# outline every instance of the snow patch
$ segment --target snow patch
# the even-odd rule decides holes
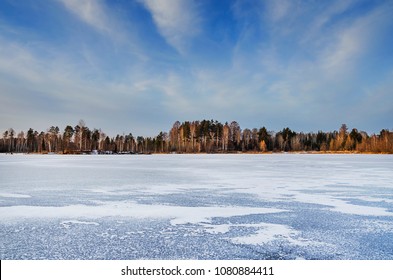
[[[60,224],[65,228],[71,228],[69,227],[73,224],[88,225],[92,225],[99,226],[99,223],[95,222],[82,221],[76,220],[69,220],[65,221],[62,221]]]
[[[99,218],[115,216],[120,217],[125,217],[141,219],[146,218],[154,218],[169,219],[172,225],[205,223],[209,223],[212,218],[217,217],[224,217],[241,216],[255,214],[265,214],[285,212],[288,210],[269,208],[237,207],[191,207],[164,205],[151,205],[139,204],[131,202],[108,202],[97,206],[85,205],[71,205],[60,207],[32,206],[27,206],[23,205],[17,206],[2,207],[0,214],[1,220],[24,218],[57,218],[61,217],[76,218],[80,217],[93,218]]]
[[[256,224],[247,224],[237,225],[235,226],[251,227],[258,228],[255,234],[250,235],[231,238],[231,242],[242,244],[259,245],[267,243],[278,240],[283,240],[293,245],[301,246],[316,245],[320,245],[325,244],[318,242],[314,241],[310,241],[299,237],[301,232],[293,229],[287,225],[267,223],[260,223]]]
[[[205,227],[205,231],[211,234],[220,234],[218,233],[224,234],[228,232],[233,225],[231,224],[220,224],[218,225],[206,225]]]
[[[24,194],[10,193],[0,193],[0,197],[9,198],[31,198],[31,196],[29,195]]]
[[[345,201],[345,198],[339,199],[341,198],[334,198],[327,195],[317,194],[319,195],[314,195],[298,193],[294,194],[295,198],[295,201],[305,203],[313,203],[317,204],[332,207],[327,210],[343,213],[347,214],[369,216],[378,216],[393,217],[393,212],[389,212],[387,209],[379,207],[358,205],[352,204]]]

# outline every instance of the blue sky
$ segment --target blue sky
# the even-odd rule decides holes
[[[131,132],[135,135],[154,136],[161,130],[168,131],[175,121],[213,119],[223,122],[237,120],[243,129],[265,126],[270,130],[278,131],[287,126],[296,131],[338,130],[342,123],[373,133],[385,128],[393,129],[393,1],[361,0],[304,1],[300,0],[219,0],[215,1],[167,0],[0,0],[0,128],[2,132],[12,126],[17,132],[31,127],[40,131],[57,124],[62,130],[67,124],[76,125],[82,118],[90,128],[99,128],[111,135]]]

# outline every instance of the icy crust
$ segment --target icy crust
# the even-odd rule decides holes
[[[0,193],[0,197],[9,198],[29,198],[32,196],[24,194],[8,193]]]
[[[382,155],[292,155],[155,155],[147,157],[127,156],[0,156],[0,259],[250,259],[393,259],[393,161],[393,157]]]
[[[0,223],[0,232],[4,237],[1,242],[5,242],[0,247],[0,255],[2,259],[389,259],[389,253],[392,249],[391,239],[392,235],[383,230],[385,225],[376,226],[380,233],[371,235],[356,230],[355,224],[349,223],[344,228],[326,232],[318,230],[306,234],[289,226],[271,223],[236,223],[241,217],[235,219],[226,219],[222,220],[229,227],[211,224],[183,224],[173,225],[168,221],[164,220],[136,219],[119,219],[107,218],[92,220],[33,220],[22,220],[16,223],[10,222],[6,225]],[[369,229],[375,226],[369,223]]]
[[[248,215],[255,214],[264,214],[284,212],[284,210],[269,208],[235,207],[184,207],[164,205],[146,205],[128,202],[110,202],[98,206],[78,205],[72,205],[60,207],[20,206],[1,207],[0,219],[4,221],[12,219],[28,218],[32,219],[55,218],[61,217],[74,218],[78,218],[83,217],[87,218],[120,217],[124,217],[144,219],[148,218],[155,219],[170,219],[172,225],[180,224],[209,222],[212,217],[227,217]]]

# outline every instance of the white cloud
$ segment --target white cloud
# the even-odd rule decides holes
[[[274,22],[276,22],[285,19],[288,15],[289,13],[293,12],[292,7],[293,9],[293,1],[289,0],[268,0],[267,2],[266,0],[267,10],[267,14],[270,19]]]
[[[287,48],[288,39],[274,33],[277,29],[288,27],[285,23],[278,23],[270,34],[272,38],[268,45],[262,43],[256,58],[261,61],[261,68],[265,73],[283,77],[278,80],[298,80],[299,84],[310,84],[308,80],[313,79],[315,87],[319,87],[317,81],[324,83],[328,81],[342,82],[356,76],[358,72],[358,66],[367,62],[368,57],[376,49],[372,48],[381,41],[381,37],[387,34],[383,26],[388,26],[387,22],[392,23],[390,14],[392,5],[382,5],[353,17],[348,17],[332,20],[338,15],[353,7],[353,1],[347,1],[337,1],[327,6],[309,7],[307,11],[303,11],[303,16],[292,22],[292,29],[297,32],[291,38],[291,50]],[[307,31],[301,30],[305,25],[310,27]],[[321,13],[312,14],[322,9],[326,9]]]
[[[263,3],[248,5],[239,1],[232,8],[234,23],[227,28],[237,27],[233,40],[225,44],[225,63],[199,52],[196,57],[189,51],[194,43],[200,43],[207,39],[200,32],[200,19],[195,2],[178,0],[139,0],[151,14],[158,31],[167,42],[183,56],[162,50],[159,45],[149,48],[156,34],[151,34],[148,40],[124,27],[132,26],[133,18],[115,17],[116,8],[101,0],[94,1],[58,0],[62,2],[67,11],[75,15],[71,20],[90,26],[102,36],[81,36],[77,29],[74,38],[81,40],[59,45],[44,41],[37,35],[32,40],[16,29],[23,41],[5,31],[0,36],[0,116],[21,115],[25,112],[31,112],[32,119],[39,114],[45,115],[41,102],[55,105],[57,111],[52,113],[53,121],[62,120],[73,122],[69,115],[75,115],[76,121],[83,117],[91,127],[91,118],[98,123],[113,122],[120,126],[125,124],[139,126],[145,120],[146,129],[154,130],[158,122],[191,119],[212,118],[220,120],[235,119],[243,124],[247,118],[252,125],[258,125],[258,121],[280,121],[279,130],[281,125],[303,124],[304,127],[313,122],[322,125],[308,128],[324,129],[323,125],[334,122],[335,117],[341,124],[350,110],[347,102],[358,101],[366,108],[368,103],[377,108],[378,102],[371,103],[372,98],[381,102],[389,95],[390,83],[376,76],[371,78],[373,84],[362,81],[369,58],[377,58],[382,36],[387,34],[393,23],[388,5],[382,5],[360,13],[355,9],[351,16],[339,16],[355,7],[351,0],[329,4],[312,4],[304,10],[287,1],[269,2],[271,14],[267,19]],[[142,56],[134,58],[130,45],[134,40]],[[376,118],[391,111],[391,106],[385,101],[383,111],[375,112]],[[134,26],[135,30],[145,31],[142,20],[139,25]],[[107,40],[118,38],[120,33],[125,41]],[[39,120],[47,125],[47,115]]]
[[[185,52],[190,40],[199,32],[199,21],[197,12],[197,8],[193,1],[181,0],[139,0],[151,14],[160,34],[163,36],[168,43],[181,53]]]
[[[365,41],[362,35],[367,36],[367,34],[364,34],[357,26],[353,26],[340,32],[334,40],[330,47],[329,47],[322,52],[321,59],[321,66],[331,74],[338,74],[337,71],[341,72],[347,71],[349,66],[353,65],[356,60],[357,56],[360,55],[363,50]]]
[[[392,91],[393,85],[393,67],[391,67],[390,72],[385,76],[387,77],[382,77],[381,81],[373,87],[371,87],[364,89],[365,94],[361,98],[358,104],[351,109],[351,114],[359,124],[362,120],[366,115],[367,118],[372,120],[377,117],[381,115],[386,117],[380,122],[381,128],[393,129],[393,125],[392,121],[393,117],[393,95]],[[378,130],[373,132],[379,132]]]
[[[351,8],[354,3],[354,0],[340,0],[333,2],[320,13],[313,24],[311,25],[314,30],[320,33],[320,29],[333,20],[335,16],[339,15],[344,12]]]
[[[306,126],[311,130],[318,129],[335,121],[339,123],[349,118],[349,107],[356,106],[352,103],[362,97],[362,65],[366,65],[370,55],[374,55],[375,49],[373,44],[378,45],[384,33],[380,31],[388,24],[390,9],[383,5],[352,17],[336,18],[336,16],[350,9],[353,4],[351,0],[343,3],[336,2],[333,6],[328,5],[321,16],[322,7],[308,7],[307,10],[293,11],[285,5],[281,7],[270,6],[271,17],[267,19],[273,28],[268,27],[270,41],[260,42],[256,51],[238,41],[234,48],[232,60],[232,68],[225,71],[210,71],[199,75],[197,84],[203,84],[203,90],[211,93],[209,104],[213,104],[217,110],[231,110],[231,114],[239,114],[235,108],[241,108],[245,114],[257,116],[261,119],[275,119],[282,122],[282,125]],[[311,34],[301,29],[309,25],[315,31]],[[236,6],[238,15],[242,11],[240,6]],[[269,3],[276,6],[282,2]],[[293,13],[302,15],[302,17],[293,16]],[[282,32],[283,28],[291,32]],[[317,9],[319,13],[313,14]],[[277,112],[283,112],[282,116]]]
[[[343,26],[339,26],[329,37],[330,41],[320,53],[320,66],[328,75],[332,75],[334,77],[338,77],[344,73],[349,73],[352,71],[356,71],[355,67],[365,59],[366,59],[365,55],[372,49],[374,41],[379,41],[380,31],[386,23],[387,18],[391,15],[384,9],[387,7],[381,6],[370,13],[364,16],[358,18],[352,22],[347,23]]]
[[[115,112],[121,110],[129,97],[124,93],[130,93],[126,89],[120,90],[110,82],[104,81],[90,81],[84,78],[89,69],[84,68],[70,57],[62,54],[54,52],[48,57],[41,56],[23,45],[5,40],[0,35],[0,97],[2,101],[0,105],[1,116],[19,115],[16,117],[0,123],[0,124],[25,129],[22,125],[35,125],[27,120],[35,121],[47,125],[55,121],[61,126],[64,121],[68,122],[75,118],[84,118],[84,114],[89,115],[91,119],[97,119],[101,111]],[[46,127],[35,127],[40,130]],[[45,49],[50,53],[51,49]],[[51,115],[49,120],[47,114]],[[112,93],[109,97],[108,92]],[[95,112],[90,108],[94,108]]]
[[[98,30],[102,32],[110,32],[111,30],[109,19],[103,6],[101,1],[93,0],[58,0],[71,12],[75,15],[81,20]]]
[[[120,16],[107,6],[105,4],[102,0],[55,0],[62,3],[67,10],[74,15],[81,21],[90,26],[100,33],[104,34],[117,42],[126,43],[132,49],[133,53],[142,56],[141,52],[135,43],[135,37],[130,29],[130,26],[125,26]]]
[[[35,60],[35,59],[31,53],[17,44],[8,42],[0,37],[0,73],[2,73],[3,77],[10,76],[14,75],[21,79],[33,82],[38,82],[42,80],[42,78],[38,72],[39,62]]]

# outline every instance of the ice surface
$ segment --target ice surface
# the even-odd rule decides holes
[[[276,224],[260,223],[261,224],[256,224],[240,225],[242,226],[259,228],[255,233],[250,235],[233,238],[232,241],[237,243],[246,244],[250,244],[255,245],[267,243],[275,241],[279,238],[295,245],[304,246],[310,245],[311,243],[310,241],[299,238],[300,232],[289,227],[285,225]]]
[[[96,222],[81,221],[77,220],[66,220],[68,221],[63,221],[60,223],[63,227],[68,229],[69,228],[70,228],[72,224],[85,225],[94,225],[98,226],[100,224]]]
[[[284,212],[286,210],[281,210],[270,208],[246,207],[190,207],[163,205],[147,205],[130,202],[109,202],[98,206],[80,205],[74,205],[55,207],[57,206],[16,206],[2,207],[0,217],[3,221],[20,218],[32,218],[36,219],[49,218],[61,218],[65,217],[74,218],[82,217],[95,218],[114,217],[145,218],[157,219],[158,218],[171,220],[171,225],[208,222],[214,217],[224,217],[241,216],[255,214],[264,214]]]
[[[32,196],[23,194],[7,193],[0,193],[0,197],[11,198],[29,198]]]
[[[0,259],[235,259],[393,259],[393,159],[391,155],[322,155],[300,154],[238,155],[132,155],[112,156],[0,155]]]

